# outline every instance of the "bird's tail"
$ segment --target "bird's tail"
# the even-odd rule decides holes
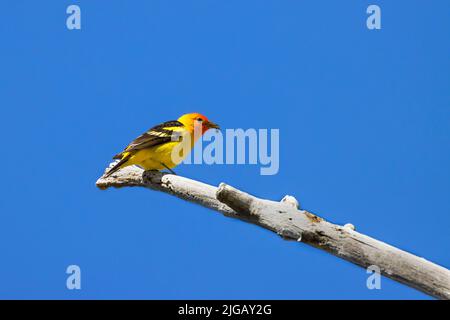
[[[119,170],[122,166],[124,164],[128,161],[131,155],[132,154],[128,153],[109,170],[103,177],[106,178],[108,177],[115,172]],[[114,158],[115,158],[118,156],[116,155]]]

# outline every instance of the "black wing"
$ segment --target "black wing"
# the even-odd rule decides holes
[[[124,151],[120,153],[113,157],[115,159],[121,159],[123,152],[127,152],[132,151],[139,150],[151,147],[172,141],[173,130],[167,129],[169,127],[181,127],[185,126],[180,122],[175,120],[173,121],[168,121],[158,125],[150,129],[131,142],[125,149]]]

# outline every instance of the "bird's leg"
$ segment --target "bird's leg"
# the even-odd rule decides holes
[[[176,175],[177,175],[173,170],[168,167],[168,166],[161,162],[162,165],[173,174]]]

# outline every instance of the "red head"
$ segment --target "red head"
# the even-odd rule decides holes
[[[185,114],[178,119],[179,122],[183,123],[184,126],[189,130],[193,132],[195,127],[196,128],[201,128],[201,133],[203,134],[208,130],[212,128],[219,129],[218,125],[210,121],[209,121],[207,117],[199,113],[188,113],[190,114]]]

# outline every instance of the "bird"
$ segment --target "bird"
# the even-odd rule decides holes
[[[151,128],[131,142],[123,151],[112,157],[119,160],[104,176],[105,178],[109,176],[120,169],[133,165],[137,165],[147,171],[152,170],[160,171],[166,169],[175,174],[172,169],[180,163],[188,154],[193,147],[196,141],[209,129],[221,129],[218,125],[208,120],[207,117],[199,113],[189,113],[183,115],[176,120],[167,121]],[[178,155],[174,157],[174,151],[177,151]],[[177,146],[182,151],[174,150]]]

